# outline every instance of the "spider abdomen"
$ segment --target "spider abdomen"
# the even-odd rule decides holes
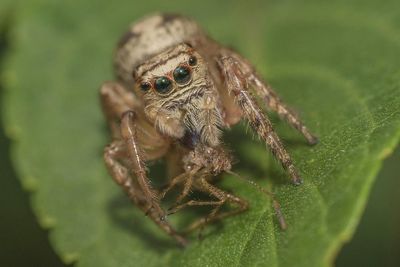
[[[172,47],[184,42],[189,43],[194,38],[205,35],[200,27],[196,22],[189,18],[178,15],[166,14],[155,14],[144,18],[133,24],[129,30],[120,38],[114,60],[114,65],[117,78],[121,80],[126,85],[133,85],[134,81],[132,74],[135,68],[150,58]]]

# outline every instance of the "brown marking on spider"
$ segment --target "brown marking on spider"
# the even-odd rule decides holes
[[[129,31],[125,33],[120,39],[117,45],[117,47],[122,47],[129,41],[133,38],[139,38],[139,36],[140,34],[133,31]]]
[[[183,245],[187,242],[166,220],[166,216],[187,207],[200,206],[212,206],[210,214],[193,222],[185,231],[190,231],[202,227],[208,223],[242,212],[248,208],[248,202],[213,185],[216,175],[224,172],[231,173],[232,157],[221,141],[222,130],[235,124],[243,118],[247,120],[257,135],[262,139],[289,174],[294,184],[298,185],[302,181],[290,157],[266,116],[256,102],[254,94],[263,99],[270,110],[275,112],[301,133],[310,144],[315,144],[318,140],[308,130],[293,111],[286,106],[268,84],[261,79],[250,63],[234,51],[219,44],[207,36],[193,20],[182,16],[170,15],[152,15],[134,24],[121,40],[115,55],[114,63],[117,81],[104,83],[100,91],[103,110],[112,132],[113,142],[105,148],[104,158],[109,172],[114,179],[124,190],[132,201],[137,206],[162,229]],[[168,185],[162,190],[153,187],[146,171],[146,162],[165,157],[168,167]],[[161,206],[161,201],[170,190],[180,184],[183,188],[173,206],[166,211]],[[271,194],[251,181],[247,181],[273,198],[273,203],[281,228],[287,228],[280,210],[279,204]],[[193,189],[209,194],[213,199],[184,201]],[[234,205],[236,209],[225,211],[220,210],[224,204]]]

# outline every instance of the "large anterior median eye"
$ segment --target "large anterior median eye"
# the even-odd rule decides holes
[[[154,87],[158,93],[163,94],[165,94],[169,92],[172,88],[172,83],[170,79],[167,77],[164,76],[157,78],[154,83]]]
[[[191,77],[191,71],[189,67],[185,66],[179,66],[174,70],[173,74],[174,80],[179,84],[185,84],[190,81]]]

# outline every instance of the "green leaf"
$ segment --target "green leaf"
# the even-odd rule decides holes
[[[343,243],[351,238],[364,207],[375,176],[384,158],[392,152],[400,137],[400,19],[400,6],[397,1],[332,1],[328,3],[321,1],[245,1],[223,1],[219,4],[210,0],[194,2],[178,1],[115,2],[103,0],[93,5],[86,1],[67,1],[50,4],[45,1],[32,1],[18,7],[13,33],[13,47],[5,73],[7,88],[5,105],[7,133],[14,140],[13,159],[24,187],[35,192],[32,196],[33,208],[43,227],[51,228],[51,243],[65,262],[77,261],[79,266],[325,266],[330,264]],[[219,186],[250,201],[250,211],[225,220],[219,225],[207,227],[204,240],[191,237],[191,245],[185,250],[180,249],[128,201],[106,172],[102,159],[102,148],[110,141],[99,106],[98,89],[103,81],[112,79],[111,58],[116,40],[131,21],[156,10],[179,12],[193,16],[219,41],[235,47],[251,60],[277,90],[284,100],[299,111],[309,127],[317,133],[322,142],[311,149],[295,132],[280,121],[274,120],[276,128],[293,157],[305,180],[304,186],[296,187],[289,184],[287,176],[260,143],[255,141],[239,126],[228,134],[227,142],[240,160],[234,168],[274,191],[279,199],[289,227],[287,231],[280,230],[274,217],[269,199],[248,185],[227,176]],[[175,214],[177,221],[187,218],[189,213]],[[151,171],[154,177],[163,175]]]
[[[400,165],[398,164],[400,156],[400,145],[389,158],[385,160],[377,178],[377,182],[372,189],[362,218],[350,243],[345,245],[338,256],[335,262],[337,266],[397,266],[400,262],[400,255],[396,253],[397,249],[400,245],[400,240],[397,234],[398,225],[400,224],[400,216],[397,205],[392,204],[400,202],[400,197],[398,190],[400,183],[398,176],[400,172]]]

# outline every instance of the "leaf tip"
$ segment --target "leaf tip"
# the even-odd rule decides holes
[[[31,192],[35,191],[38,187],[38,182],[36,178],[28,175],[29,176],[23,177],[22,182],[22,186],[24,190]]]
[[[67,252],[69,253],[65,253],[61,255],[62,261],[67,264],[69,264],[73,263],[77,261],[79,257],[79,254],[76,252]]]
[[[56,225],[56,220],[55,218],[48,215],[41,215],[43,216],[39,216],[40,224],[43,228],[47,229],[52,228]]]

